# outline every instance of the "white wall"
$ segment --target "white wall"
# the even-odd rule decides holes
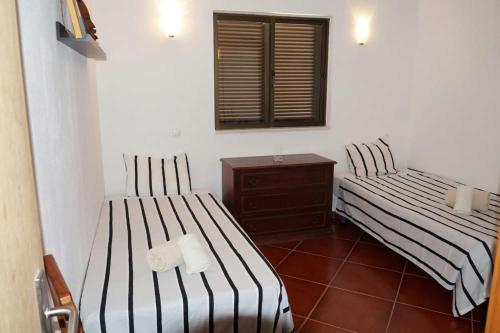
[[[108,56],[108,61],[97,64],[97,76],[106,190],[107,194],[124,193],[125,173],[121,153],[132,153],[162,155],[184,150],[189,154],[194,187],[202,187],[220,193],[220,157],[286,153],[316,152],[335,159],[340,163],[339,169],[345,168],[345,154],[342,146],[352,140],[370,140],[386,133],[390,134],[399,162],[404,165],[406,160],[409,107],[415,48],[417,2],[396,0],[364,1],[240,0],[182,1],[185,9],[184,23],[181,33],[174,39],[169,39],[158,30],[158,10],[156,1],[126,0],[97,1],[94,5],[94,14],[102,44]],[[213,73],[213,10],[273,12],[331,16],[327,120],[327,127],[306,129],[227,131],[216,132],[214,128]],[[353,37],[353,16],[360,10],[373,14],[372,36],[365,46],[357,45]],[[174,128],[182,129],[181,137],[171,137]]]
[[[415,167],[456,178],[463,182],[493,191],[500,192],[500,0],[420,0],[419,5],[418,35],[416,51],[415,82],[412,108],[410,164]]]
[[[56,40],[55,25],[56,20],[60,20],[59,1],[39,1],[19,0],[19,6],[22,46],[36,177],[45,252],[54,254],[75,298],[78,299],[83,276],[104,194],[99,125],[95,76],[95,64],[70,49]]]

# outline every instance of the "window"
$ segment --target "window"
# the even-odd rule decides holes
[[[229,14],[214,14],[214,59],[215,73],[214,77],[215,97],[215,129],[315,126],[325,126],[327,56],[329,19]]]

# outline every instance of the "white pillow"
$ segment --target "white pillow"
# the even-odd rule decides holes
[[[124,155],[124,159],[127,173],[126,188],[126,196],[154,196],[181,195],[191,193],[191,182],[187,154],[183,153],[170,159],[166,158],[156,158],[147,156],[129,155]]]
[[[397,173],[398,171],[395,167],[394,157],[388,144],[384,139],[380,138],[373,143],[351,144],[346,146],[346,150],[348,158],[349,169],[358,177],[367,177],[391,174]]]

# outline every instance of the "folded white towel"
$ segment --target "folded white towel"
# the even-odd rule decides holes
[[[490,193],[483,191],[474,189],[472,196],[472,209],[482,211],[487,211],[489,208]],[[446,205],[451,206],[449,207],[454,207],[456,199],[456,189],[448,189],[446,196]]]
[[[453,210],[458,213],[460,214],[467,215],[471,215],[472,211],[473,188],[470,186],[460,186],[458,187],[457,187],[455,204]]]
[[[206,270],[211,265],[211,261],[207,253],[195,234],[187,234],[182,236],[178,240],[178,245],[184,259],[186,266],[186,272],[189,274],[202,272]]]
[[[183,264],[184,260],[181,252],[179,248],[177,240],[173,240],[165,243],[156,247],[151,248],[147,253],[147,261],[150,267],[153,271],[162,272]]]

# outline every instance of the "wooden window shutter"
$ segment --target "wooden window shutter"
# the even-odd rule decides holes
[[[274,26],[273,69],[273,105],[272,112],[275,126],[312,125],[319,125],[324,124],[324,102],[325,84],[324,80],[326,68],[326,46],[325,42],[326,32],[324,21],[316,22],[298,21],[277,21]]]
[[[214,16],[215,42],[215,87],[216,127],[221,128],[256,127],[268,121],[267,109],[268,87],[267,79],[268,75],[268,37],[269,23],[257,20],[234,19]]]
[[[329,20],[320,18],[307,18],[276,16],[214,13],[214,63],[215,125],[216,129],[310,126],[321,126],[325,124],[326,96],[326,81]]]

